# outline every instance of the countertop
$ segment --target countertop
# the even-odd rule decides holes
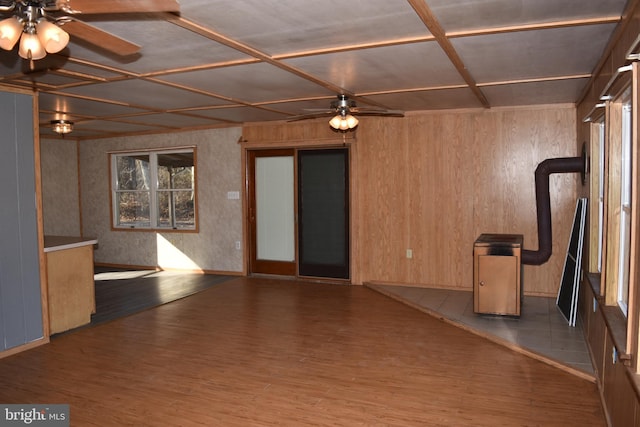
[[[93,245],[98,243],[97,239],[93,238],[87,238],[72,236],[58,236],[44,235],[44,252],[49,252],[68,249],[76,248],[89,245]]]

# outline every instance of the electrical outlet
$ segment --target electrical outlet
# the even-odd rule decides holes
[[[413,254],[412,249],[407,249],[406,252],[406,257],[407,259],[411,259],[413,258]]]
[[[240,241],[236,241],[235,244],[236,251],[237,250],[241,250],[241,243]]]

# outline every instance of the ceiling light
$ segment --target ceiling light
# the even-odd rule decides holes
[[[46,20],[41,20],[36,26],[37,34],[47,53],[56,53],[65,48],[69,41],[69,34],[56,25]]]
[[[30,2],[20,2],[16,4],[15,16],[0,21],[0,48],[7,50],[12,50],[19,39],[20,41],[18,53],[21,57],[32,61],[44,58],[47,53],[57,53],[66,47],[69,41],[69,34],[54,23],[48,20],[42,7],[34,5]]]
[[[11,17],[0,21],[0,48],[7,50],[11,50],[14,46],[20,37],[22,33],[23,29],[23,24],[15,17]]]
[[[73,129],[73,122],[65,120],[51,120],[52,130],[60,135],[64,135],[70,133]]]
[[[37,35],[36,36],[35,29],[31,32],[23,32],[21,38],[18,52],[19,56],[25,59],[32,60],[38,60],[43,58],[46,56],[46,52]]]
[[[334,129],[344,131],[355,128],[359,122],[357,118],[350,114],[348,115],[346,111],[342,111],[332,118],[329,122],[330,126]]]

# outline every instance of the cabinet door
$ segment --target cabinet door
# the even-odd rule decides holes
[[[480,313],[505,314],[515,315],[518,314],[517,304],[518,300],[517,290],[518,282],[517,272],[518,266],[517,257],[513,256],[478,255],[478,275],[476,284],[478,293],[478,305],[476,311]]]

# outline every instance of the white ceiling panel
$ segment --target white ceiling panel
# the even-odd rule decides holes
[[[143,124],[112,120],[107,121],[95,120],[94,121],[78,122],[74,125],[74,129],[81,131],[80,130],[101,132],[114,134],[123,133],[129,133],[150,132],[162,130],[166,130],[166,127],[161,127]]]
[[[252,103],[268,101],[279,99],[285,99],[314,96],[324,96],[332,94],[332,92],[320,86],[294,74],[266,63],[259,63],[231,67],[227,67],[165,75],[158,79],[198,89],[216,93],[224,96]]]
[[[117,14],[76,15],[76,19],[141,46],[140,53],[127,56],[88,44],[76,35],[63,51],[32,63],[18,58],[16,51],[0,51],[0,84],[40,91],[41,131],[49,136],[51,119],[65,117],[77,122],[76,131],[65,137],[82,139],[258,121],[281,120],[320,109],[327,110],[338,94],[347,94],[361,106],[379,106],[405,111],[569,103],[578,101],[618,22],[626,14],[627,0],[350,0],[283,0],[275,2],[260,0],[180,0],[181,14]],[[11,15],[0,11],[0,19]]]
[[[428,3],[440,23],[446,31],[464,31],[509,26],[568,21],[591,18],[618,16],[628,0],[602,0],[596,1],[574,0],[429,0]]]
[[[478,83],[508,81],[521,79],[566,76],[591,73],[595,64],[602,54],[608,38],[615,26],[611,24],[553,29],[457,38],[452,40],[453,45]]]
[[[430,34],[408,3],[404,1],[374,0],[326,0],[322,1],[312,0],[267,1],[261,0],[228,1],[222,0],[191,0],[182,2],[181,8],[182,16],[203,24],[227,36],[272,55],[288,54],[298,52],[408,38],[423,37]]]
[[[131,79],[83,86],[66,89],[65,93],[120,102],[152,110],[161,109],[176,109],[195,106],[221,105],[227,102],[214,97],[144,80],[135,80]]]
[[[193,111],[193,114],[197,114],[203,116],[222,121],[238,123],[239,124],[246,122],[270,121],[275,120],[282,120],[287,119],[288,115],[262,109],[250,107],[232,107],[234,108],[212,109]]]
[[[121,57],[107,53],[104,50],[88,44],[79,42],[73,38],[68,47],[69,52],[75,57],[108,66],[133,72],[140,74],[153,72],[166,69],[191,67],[203,64],[212,64],[243,59],[248,59],[246,55],[235,50],[214,42],[192,32],[165,21],[155,19],[133,20],[101,20],[88,21],[94,26],[141,46],[139,54]]]
[[[99,117],[112,116],[135,115],[139,114],[145,111],[144,109],[109,103],[99,101],[66,96],[59,96],[54,94],[42,93],[39,96],[39,106],[41,111],[67,113],[71,117]]]
[[[492,106],[516,106],[521,105],[518,100],[527,99],[526,105],[568,103],[573,103],[575,99],[579,96],[588,79],[584,79],[575,79],[567,81],[550,81],[508,85],[491,86],[482,88],[483,93],[487,96]]]
[[[447,89],[424,91],[407,92],[369,96],[368,98],[384,105],[391,109],[404,111],[454,109],[482,108],[482,105],[476,96],[467,88],[459,89]]]
[[[225,122],[202,116],[197,116],[190,113],[162,113],[158,114],[147,114],[129,117],[125,120],[130,123],[137,123],[147,125],[162,127],[169,129],[179,129],[195,127],[202,127],[214,125],[225,124]]]
[[[365,92],[420,88],[464,84],[463,79],[450,62],[438,44],[434,42],[425,42],[387,47],[382,47],[297,58],[283,61],[316,76],[326,81],[330,81],[341,87],[354,92]]]

